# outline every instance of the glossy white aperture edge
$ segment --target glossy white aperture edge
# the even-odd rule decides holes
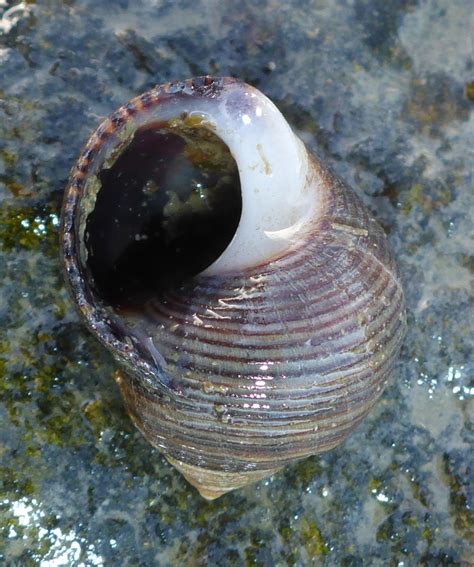
[[[237,164],[240,178],[242,201],[242,211],[240,221],[234,237],[221,256],[202,272],[203,275],[217,275],[228,272],[241,271],[268,261],[279,256],[294,242],[296,236],[312,218],[317,202],[314,187],[310,187],[307,180],[309,165],[306,148],[293,132],[283,116],[273,103],[259,91],[243,83],[235,83],[226,88],[215,106],[211,104],[202,114],[214,126],[216,134],[227,144]],[[250,99],[241,108],[227,105],[236,90],[244,91],[239,95],[244,99]]]

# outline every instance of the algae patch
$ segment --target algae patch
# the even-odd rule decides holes
[[[46,207],[24,207],[20,208],[12,207],[5,207],[0,213],[0,244],[3,249],[7,251],[12,251],[15,249],[24,249],[29,251],[42,249],[46,253],[51,256],[57,253],[58,246],[57,242],[59,227],[59,216],[55,210],[48,206]]]

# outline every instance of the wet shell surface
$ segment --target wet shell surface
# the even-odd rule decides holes
[[[291,462],[337,446],[352,432],[378,399],[390,375],[403,338],[405,324],[402,286],[385,234],[354,192],[305,148],[273,104],[261,92],[235,79],[204,77],[157,87],[129,102],[112,114],[90,138],[71,174],[64,201],[62,232],[66,277],[75,302],[89,329],[112,353],[121,368],[117,380],[126,407],[138,429],[208,499],[270,475]]]

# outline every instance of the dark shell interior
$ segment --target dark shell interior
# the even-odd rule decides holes
[[[241,194],[237,165],[228,148],[216,134],[195,119],[184,116],[178,120],[148,124],[137,129],[128,145],[123,149],[110,167],[101,169],[97,175],[100,185],[94,208],[87,218],[84,237],[87,251],[87,265],[93,278],[95,290],[105,302],[115,307],[135,306],[151,295],[177,285],[206,268],[221,255],[235,234],[241,216]]]

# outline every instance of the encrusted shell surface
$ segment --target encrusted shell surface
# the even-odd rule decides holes
[[[303,193],[313,195],[318,207],[279,252],[254,265],[197,275],[183,284],[146,301],[140,311],[123,312],[105,304],[96,294],[81,251],[83,220],[94,207],[94,191],[86,187],[92,171],[99,169],[107,153],[102,148],[115,145],[133,117],[178,95],[177,112],[189,98],[218,99],[229,84],[247,86],[230,79],[205,78],[159,87],[131,101],[102,124],[87,145],[72,173],[64,201],[63,224],[63,247],[67,277],[74,300],[90,329],[113,354],[123,370],[117,381],[129,414],[148,440],[162,452],[207,499],[270,475],[288,463],[333,448],[344,440],[370,410],[386,384],[403,339],[405,319],[400,278],[384,232],[352,190],[314,157],[306,156]]]

